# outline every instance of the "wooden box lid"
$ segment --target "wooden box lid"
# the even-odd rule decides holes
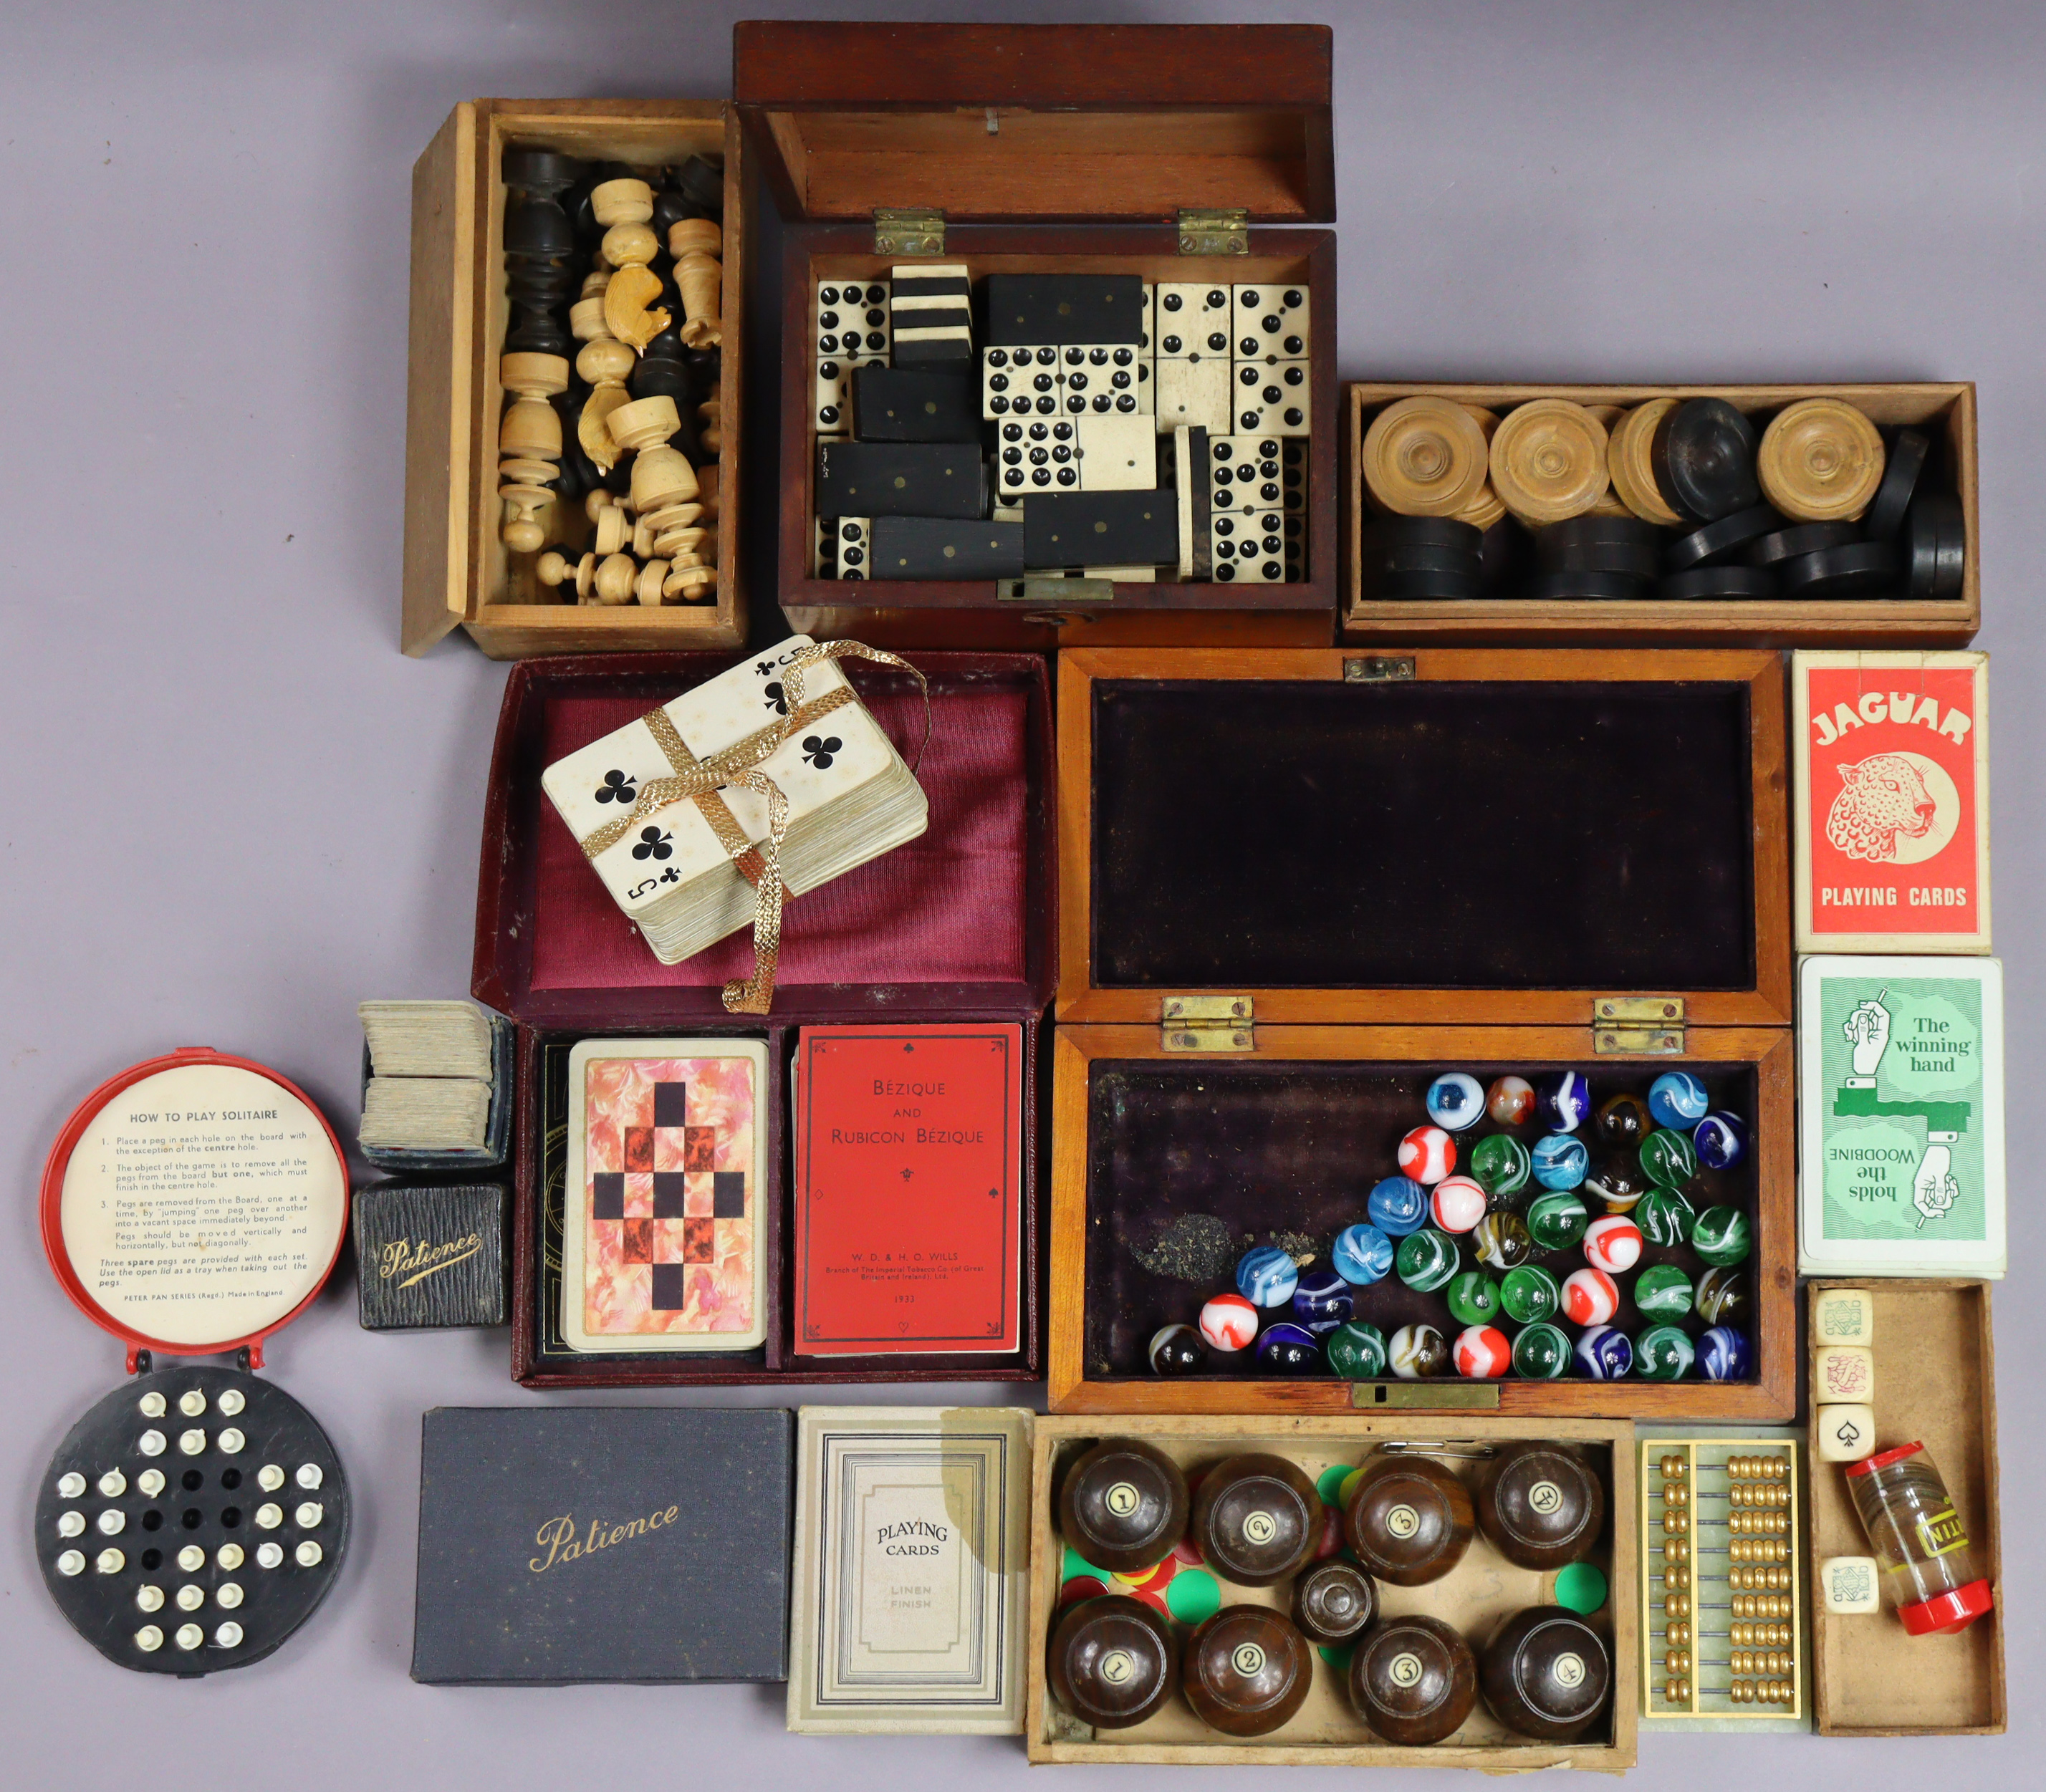
[[[876,208],[936,208],[953,222],[1051,218],[1173,221],[1182,208],[1242,208],[1251,222],[1328,222],[1336,217],[1331,121],[1331,30],[1324,25],[976,25],[751,21],[734,26],[733,89],[785,216],[821,219],[867,218]]]

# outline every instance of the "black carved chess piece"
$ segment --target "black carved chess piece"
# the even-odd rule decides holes
[[[503,229],[507,291],[515,312],[504,342],[507,352],[569,355],[571,341],[563,320],[577,287],[574,230],[560,200],[582,171],[579,161],[554,151],[516,146],[504,152],[503,174],[508,191]]]

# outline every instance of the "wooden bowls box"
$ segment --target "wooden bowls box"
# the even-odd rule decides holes
[[[457,105],[414,167],[401,643],[407,653],[419,654],[459,624],[492,659],[519,659],[540,654],[732,647],[745,641],[747,613],[739,565],[745,251],[742,135],[725,101],[478,100]],[[499,375],[508,318],[503,236],[506,193],[501,171],[504,149],[525,145],[650,171],[701,156],[724,160],[724,315],[720,391],[722,439],[718,462],[718,597],[716,604],[608,607],[560,602],[536,577],[537,554],[510,554],[500,538],[499,426],[508,396]]]
[[[1325,645],[1333,638],[1336,584],[1335,242],[1330,231],[1300,227],[1334,218],[1330,30],[1318,25],[976,25],[744,21],[734,29],[734,94],[758,168],[784,214],[778,597],[793,625],[820,638],[847,636],[887,646],[1052,647],[1064,638],[1117,643],[1224,642],[1243,646]],[[1033,577],[1019,581],[844,581],[814,577],[816,442],[813,368],[820,281],[878,279],[917,256],[966,264],[975,279],[994,272],[1141,273],[1147,281],[1291,282],[1308,289],[1312,364],[1306,577],[1260,588],[1204,582],[1114,583]]]
[[[728,655],[635,655],[531,660],[515,668],[505,686],[489,780],[478,889],[472,994],[517,1023],[517,1086],[513,1165],[512,1374],[532,1388],[915,1380],[1032,1381],[1041,1375],[1038,1249],[1037,1065],[1040,1018],[1056,977],[1049,688],[1045,661],[1036,656],[932,653],[917,657],[929,682],[932,726],[919,774],[931,805],[928,833],[785,907],[779,982],[767,1016],[728,1015],[719,991],[752,963],[749,929],[675,966],[662,966],[612,902],[539,787],[544,766],[728,667]],[[1021,1348],[1009,1355],[798,1357],[793,1334],[789,1069],[801,1025],[867,1021],[879,1015],[899,1021],[1015,1020],[1024,1027]],[[558,1335],[568,1050],[578,1038],[635,1035],[765,1035],[770,1068],[762,1101],[769,1162],[761,1237],[767,1267],[766,1343],[747,1353],[576,1354]],[[915,751],[923,703],[905,673],[844,661],[851,683],[905,754]]]

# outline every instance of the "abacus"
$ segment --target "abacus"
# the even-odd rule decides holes
[[[1798,1441],[1782,1437],[1641,1439],[1643,1709],[1643,1718],[1771,1718],[1803,1723],[1809,1667],[1801,1614]]]

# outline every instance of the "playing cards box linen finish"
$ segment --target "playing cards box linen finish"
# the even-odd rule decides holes
[[[1016,1733],[1021,1728],[1025,1678],[1021,1659],[1029,1546],[1029,1482],[1032,1413],[1017,1409],[803,1409],[797,1416],[797,1482],[788,1728],[809,1732]]]
[[[1795,940],[1800,952],[1984,953],[1991,948],[1986,653],[1894,652],[1799,652],[1792,656]]]
[[[1802,961],[1798,1019],[1801,1151],[1800,1273],[1816,1275],[1859,1274],[2002,1276],[2005,1266],[2002,967],[1994,958],[1814,956]]]
[[[429,1683],[495,1685],[779,1680],[786,1677],[793,1417],[787,1411],[589,1407],[554,1409],[434,1409],[423,1416],[416,1617],[412,1678]]]
[[[1006,1024],[804,1028],[795,1065],[795,1328],[797,1351],[807,1355],[1013,1351],[1019,1339],[1019,1239],[1023,1028]]]

